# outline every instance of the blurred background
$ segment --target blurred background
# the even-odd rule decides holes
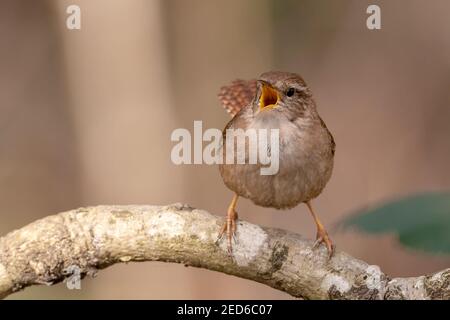
[[[0,165],[0,235],[48,215],[82,206],[105,204],[165,204],[183,202],[224,216],[232,194],[223,184],[217,167],[204,165],[176,166],[170,161],[170,134],[176,128],[193,129],[193,120],[203,120],[204,128],[223,128],[230,118],[216,98],[219,87],[236,78],[253,78],[265,71],[276,69],[300,73],[312,88],[320,113],[334,135],[337,145],[334,173],[324,192],[315,202],[316,209],[339,249],[379,267],[390,276],[415,276],[449,267],[450,256],[431,254],[404,248],[390,235],[369,235],[354,231],[338,231],[332,227],[355,210],[415,193],[450,190],[450,89],[450,2],[445,0],[352,1],[316,0],[221,0],[71,0],[0,0]],[[178,299],[215,298],[286,299],[288,295],[260,284],[214,272],[170,264],[148,262],[116,265],[100,272],[96,278],[82,280],[82,290],[68,290],[63,283],[52,287],[34,286],[9,298],[59,298]],[[315,226],[304,205],[284,212],[257,207],[247,200],[241,200],[238,207],[240,217],[254,223],[291,230],[313,238]],[[370,31],[366,26],[368,4],[381,6],[382,30]],[[66,9],[71,3],[81,7],[81,30],[67,30]]]

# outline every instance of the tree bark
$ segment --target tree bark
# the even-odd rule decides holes
[[[450,299],[450,268],[431,275],[409,278],[389,278],[375,265],[370,265],[338,250],[330,260],[324,247],[312,248],[313,242],[288,231],[262,227],[239,220],[232,259],[228,256],[225,241],[214,243],[224,218],[181,204],[166,206],[100,206],[76,209],[41,219],[0,238],[0,297],[5,297],[28,286],[39,284],[51,285],[71,276],[74,269],[80,270],[82,276],[90,275],[115,263],[135,261],[155,261],[174,262],[221,272],[256,281],[304,299]]]

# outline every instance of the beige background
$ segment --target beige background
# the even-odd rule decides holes
[[[1,0],[0,5],[0,186],[0,233],[4,234],[46,215],[86,205],[139,203],[160,204],[183,202],[223,215],[231,197],[214,166],[174,166],[170,160],[170,133],[177,127],[192,128],[194,120],[203,120],[205,128],[222,128],[229,119],[216,97],[219,87],[234,78],[252,78],[264,71],[278,69],[300,73],[313,89],[321,114],[336,138],[337,148],[334,174],[325,191],[314,203],[324,223],[330,227],[354,210],[415,192],[450,189],[450,147],[449,143],[450,97],[450,1],[436,0],[424,2],[419,0],[376,1],[382,8],[382,30],[370,31],[365,27],[366,7],[374,1],[175,0],[143,0],[49,1]],[[63,284],[30,288],[10,298],[290,298],[285,294],[259,284],[209,271],[162,263],[138,263],[114,266],[83,282],[81,291],[68,291]],[[354,232],[333,230],[332,236],[338,248],[379,266],[391,276],[418,275],[448,267],[450,259],[404,249],[390,236],[371,236]],[[244,199],[237,207],[241,217],[255,223],[288,229],[313,238],[316,229],[304,206],[283,212],[256,207]],[[70,31],[65,28],[66,8],[70,4],[79,4],[82,11],[82,30]]]

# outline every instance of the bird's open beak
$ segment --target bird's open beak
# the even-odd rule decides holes
[[[279,95],[277,90],[275,89],[269,84],[265,82],[262,82],[261,97],[260,95],[259,105],[260,111],[266,110],[270,110],[276,108],[279,100]]]

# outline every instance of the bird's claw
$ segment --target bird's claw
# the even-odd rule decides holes
[[[333,255],[335,250],[335,247],[327,233],[324,229],[319,229],[317,232],[316,240],[313,245],[313,248],[316,249],[320,244],[324,243],[326,246],[328,253],[328,257],[330,260]]]
[[[222,239],[225,233],[227,237],[227,252],[230,257],[234,260],[233,257],[232,242],[237,243],[238,243],[238,239],[236,235],[236,222],[237,218],[229,220],[227,219],[221,229],[215,242],[217,246]]]
[[[220,231],[219,232],[219,233],[216,239],[215,243],[217,246],[222,239],[225,232],[227,228],[227,223],[225,222]]]
[[[233,242],[236,244],[238,243],[238,239],[235,232],[233,232],[232,237]]]
[[[216,244],[214,245],[219,245],[219,243],[221,240],[223,236],[224,235],[219,234],[214,243]]]

